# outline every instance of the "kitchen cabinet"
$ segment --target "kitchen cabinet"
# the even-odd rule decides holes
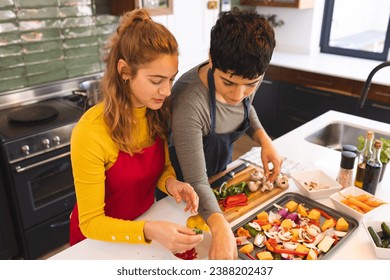
[[[388,123],[390,123],[390,86],[387,86],[375,84],[371,84],[368,94],[367,98],[363,107],[364,108],[357,108],[355,113],[356,115],[376,120]],[[355,91],[360,94],[364,86],[364,82],[355,82]]]
[[[351,114],[354,110],[356,108],[358,99],[354,97],[340,94],[335,92],[313,88],[301,85],[293,84],[285,82],[281,82],[280,89],[280,94],[281,106],[278,119],[280,132],[282,135],[294,129],[328,111],[333,110]]]
[[[279,79],[285,82],[302,86],[309,88],[330,92],[343,95],[351,96],[355,95],[360,97],[360,92],[355,90],[354,80],[338,77],[317,73],[299,70],[288,68],[283,67],[280,75]]]
[[[277,7],[284,7],[293,8],[304,9],[313,8],[314,6],[314,0],[240,0],[240,5],[262,6]]]
[[[260,87],[253,102],[255,108],[264,127],[272,137],[278,137],[294,129],[328,111],[333,110],[363,117],[387,123],[390,123],[390,87],[376,84],[371,85],[370,90],[363,108],[358,107],[361,91],[365,82],[318,73],[271,65],[268,69],[264,82]]]
[[[261,84],[259,88],[256,93],[255,97],[252,104],[253,105],[260,120],[265,130],[266,130],[270,137],[275,138],[279,137],[281,135],[278,123],[279,107],[280,102],[279,97],[279,88],[280,84],[278,80],[277,80],[280,75],[281,68],[277,67],[269,67]]]
[[[361,109],[357,108],[355,113],[356,115],[375,120],[380,121],[387,123],[390,123],[390,103],[385,103],[372,100],[366,100],[366,101],[363,108]]]
[[[262,124],[271,137],[276,138],[292,130],[326,112],[332,110],[353,114],[357,110],[357,106],[359,94],[355,93],[355,86],[353,80],[287,68],[271,65],[267,70],[265,78],[254,99],[253,103]]]
[[[16,256],[17,256],[18,252],[16,240],[12,222],[8,205],[2,179],[0,173],[0,259],[11,259]]]

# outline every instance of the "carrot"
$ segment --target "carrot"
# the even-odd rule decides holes
[[[380,202],[376,200],[366,200],[368,201],[363,202],[369,206],[374,207],[374,208],[379,206],[383,204],[383,203]]]
[[[348,205],[348,206],[353,209],[360,213],[364,214],[364,211],[362,209],[355,205],[351,204]]]
[[[372,196],[373,195],[366,194],[362,194],[360,195],[354,196],[350,196],[352,197],[359,201],[364,202],[365,202],[371,198]]]
[[[346,199],[344,199],[340,201],[342,203],[348,205],[350,204],[348,200]]]
[[[369,206],[366,204],[358,200],[353,197],[349,197],[348,200],[350,203],[361,208],[362,211],[366,213],[367,212],[371,211],[374,208],[370,206]]]
[[[350,207],[351,207],[352,204],[346,199],[342,200],[341,199],[341,203],[342,203]]]

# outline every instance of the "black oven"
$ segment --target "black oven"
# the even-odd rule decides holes
[[[9,165],[9,183],[13,192],[12,196],[16,207],[18,225],[23,257],[27,259],[34,259],[52,249],[68,242],[69,238],[69,215],[75,203],[75,196],[72,172],[69,151],[69,146]]]
[[[1,172],[0,173],[0,260],[7,259],[11,259],[15,258],[18,254],[17,244],[16,242],[15,235],[14,226],[11,219],[9,206],[8,205],[8,200],[6,199],[6,195],[5,191],[4,184]]]
[[[15,223],[21,257],[28,259],[33,259],[68,242],[69,238],[69,216],[75,202],[75,195],[70,156],[70,137],[75,121],[61,126],[23,137],[9,140],[2,143],[2,152],[5,169],[5,180],[9,195],[12,212]]]
[[[80,83],[92,77],[80,77],[80,78],[63,81],[59,84],[49,84],[45,86],[0,95],[0,156],[1,170],[13,225],[15,230],[19,254],[18,258],[35,259],[69,241],[69,216],[76,201],[70,157],[70,142],[71,132],[86,108],[86,96],[72,94],[72,90],[77,90]],[[16,104],[12,104],[16,100],[20,101]]]
[[[75,202],[75,196],[72,172],[69,153],[69,146],[37,157],[13,164],[10,167],[11,179],[14,186],[15,194],[21,212],[23,227],[27,229],[50,218],[54,215],[58,215],[72,208]],[[60,226],[52,224],[51,227],[55,227]]]

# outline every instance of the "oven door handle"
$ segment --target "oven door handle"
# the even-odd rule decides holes
[[[42,161],[26,166],[27,167],[16,166],[15,169],[17,173],[20,173],[31,169],[42,165],[65,157],[70,155],[70,152],[65,152],[67,153],[64,153],[54,157]]]

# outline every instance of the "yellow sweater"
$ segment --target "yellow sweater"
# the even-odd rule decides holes
[[[116,162],[119,152],[117,145],[113,142],[108,132],[107,126],[103,118],[104,105],[100,103],[87,111],[82,117],[72,132],[71,143],[71,159],[79,214],[80,228],[83,234],[88,238],[105,241],[136,243],[148,243],[145,239],[143,230],[145,221],[131,221],[118,219],[105,216],[104,208],[105,194],[105,172]],[[152,145],[154,141],[148,134],[148,126],[146,116],[146,107],[134,109],[139,125],[137,128],[138,140],[138,144],[142,147],[147,147]],[[166,180],[171,177],[176,178],[175,173],[170,161],[167,143],[165,143],[165,165],[164,170],[158,182],[158,188],[167,193],[165,185]]]

